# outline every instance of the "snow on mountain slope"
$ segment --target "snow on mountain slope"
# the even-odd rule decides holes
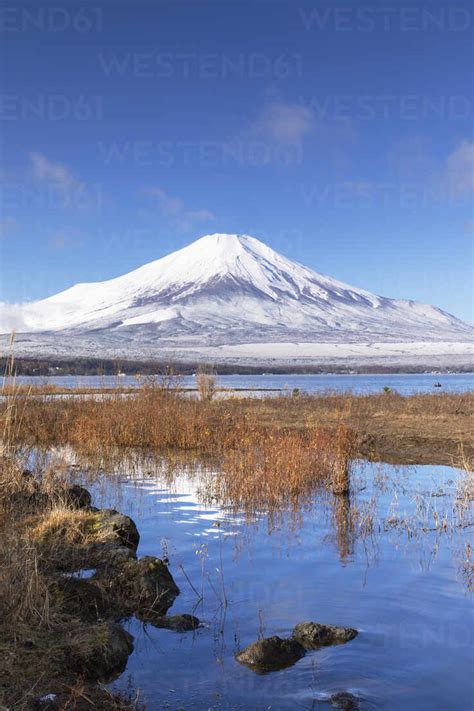
[[[311,270],[282,256],[261,242],[249,236],[216,234],[202,237],[187,247],[112,280],[88,284],[80,284],[46,299],[24,305],[21,310],[23,332],[66,332],[71,335],[94,333],[94,338],[123,346],[129,341],[173,345],[211,345],[266,342],[315,341],[335,342],[402,341],[469,341],[474,332],[472,327],[435,307],[411,301],[389,299],[355,288]]]

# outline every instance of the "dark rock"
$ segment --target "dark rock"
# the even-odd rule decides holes
[[[248,666],[259,672],[275,671],[292,665],[304,656],[305,650],[303,646],[297,641],[293,639],[282,639],[277,636],[272,636],[258,641],[248,646],[238,654],[236,656],[236,660],[240,663]]]
[[[160,615],[152,616],[140,616],[140,619],[149,623],[156,627],[168,629],[178,632],[183,632],[192,631],[198,628],[200,625],[199,619],[189,614],[179,614],[181,615],[167,616],[158,616]]]
[[[52,588],[52,592],[58,596],[64,609],[69,613],[81,619],[94,622],[108,618],[120,619],[121,615],[113,601],[108,594],[106,590],[93,580],[74,577],[64,577],[57,581]]]
[[[114,565],[101,565],[90,578],[82,578],[75,576],[64,576],[52,589],[68,612],[86,621],[111,620],[117,621],[133,614],[142,620],[157,626],[183,631],[193,629],[199,625],[199,621],[190,615],[164,616],[180,592],[167,567],[160,559],[150,556],[135,560],[133,551],[123,548],[131,557],[119,554],[112,548],[106,551],[115,555]],[[105,557],[102,550],[101,564]]]
[[[97,533],[108,536],[112,539],[117,539],[125,546],[135,550],[137,549],[140,538],[139,533],[135,524],[131,518],[112,509],[100,509],[95,515],[97,518]]]
[[[50,493],[48,498],[52,504],[62,504],[69,508],[77,509],[90,508],[92,499],[88,490],[78,485],[72,485],[70,486],[60,486],[51,493]]]
[[[164,615],[172,604],[180,591],[173,579],[167,567],[163,561],[153,556],[146,556],[140,559],[126,562],[117,572],[112,581],[113,588],[116,593],[117,597],[123,596],[129,601],[129,605],[134,612],[145,618],[149,615]]]
[[[348,692],[343,691],[333,694],[330,698],[331,706],[342,709],[349,710],[359,709],[360,707],[359,701],[356,696]]]
[[[64,490],[65,503],[72,508],[82,509],[91,507],[92,498],[90,492],[82,486],[77,485],[73,485]]]
[[[349,641],[355,638],[358,634],[357,630],[346,627],[340,627],[333,625],[328,625],[311,622],[303,622],[296,625],[293,630],[292,637],[299,642],[305,647],[310,649],[324,646],[341,644]]]
[[[116,574],[116,570],[122,568],[125,563],[136,560],[136,552],[130,548],[125,547],[120,541],[107,543],[107,542],[93,544],[88,547],[85,555],[85,559],[89,567],[95,567],[98,571],[96,577],[109,577]]]
[[[122,545],[110,544],[104,544],[104,545],[96,547],[95,556],[96,565],[102,568],[117,568],[122,566],[127,562],[136,560],[136,555],[135,551]]]
[[[12,497],[15,503],[30,510],[35,510],[44,508],[50,505],[64,504],[68,507],[78,509],[85,508],[89,508],[91,504],[91,496],[88,490],[78,485],[66,486],[60,486],[51,493],[47,493],[41,490],[41,485],[32,477],[34,476],[26,469],[22,474],[25,481],[25,486],[23,490],[15,492]]]
[[[110,622],[89,626],[74,638],[66,650],[66,657],[72,670],[82,675],[87,679],[109,679],[123,672],[126,666],[128,658],[133,650],[133,637],[118,624]]]
[[[9,502],[12,508],[20,509],[24,511],[33,512],[44,509],[49,503],[49,499],[48,495],[40,491],[38,487],[28,487],[28,489],[24,491],[15,491],[10,497]]]

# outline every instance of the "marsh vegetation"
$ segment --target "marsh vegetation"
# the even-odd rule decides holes
[[[165,540],[163,555],[180,578],[185,611],[202,614],[223,644],[226,637],[224,617],[231,616],[234,635],[238,615],[228,611],[235,604],[248,636],[251,623],[235,601],[247,575],[237,566],[228,571],[244,546],[267,546],[265,536],[302,539],[312,521],[323,533],[320,544],[324,550],[334,550],[343,569],[363,555],[369,567],[382,556],[388,541],[396,550],[409,544],[419,565],[428,569],[438,556],[446,561],[446,549],[461,589],[472,589],[471,549],[467,537],[472,525],[472,443],[467,426],[474,409],[473,393],[450,393],[405,397],[396,394],[307,396],[300,392],[269,398],[216,397],[219,383],[204,373],[199,382],[200,398],[184,397],[178,378],[146,379],[132,393],[119,386],[97,398],[89,392],[64,398],[49,387],[17,386],[11,367],[1,397],[0,590],[2,657],[0,688],[5,706],[14,709],[33,708],[40,697],[53,688],[61,708],[138,708],[141,699],[121,685],[118,696],[84,673],[84,665],[70,667],[71,648],[78,658],[97,653],[97,642],[84,635],[84,610],[62,593],[64,575],[84,571],[90,563],[90,551],[111,543],[109,530],[98,524],[97,511],[71,492],[78,483],[92,490],[94,506],[103,494],[107,503],[119,506],[125,480],[135,494],[150,487],[181,497],[183,482],[194,491],[193,506],[221,513],[207,533],[212,539],[208,545],[204,531],[193,554],[196,565],[183,553],[181,559],[170,552],[180,535],[176,526],[166,531],[166,518],[153,519],[153,553],[158,554],[160,536]],[[386,473],[383,465],[362,465],[361,459],[430,462],[459,466],[452,483],[413,486],[406,471]],[[255,588],[247,604],[262,625],[272,610],[271,595],[266,587],[267,610]],[[293,576],[300,594],[304,586],[296,569],[276,563],[275,571]],[[126,615],[137,638],[137,612],[129,607]],[[305,610],[301,601],[291,601],[291,589],[285,593],[288,603]],[[161,615],[154,629],[172,626]],[[105,585],[107,579],[91,571],[98,585]],[[224,648],[218,648],[217,659],[228,658]],[[340,622],[355,624],[348,614]],[[330,599],[317,589],[326,606]],[[130,514],[135,509],[129,502],[124,506]],[[268,575],[268,584],[275,585],[274,575]],[[333,557],[325,563],[334,571]]]

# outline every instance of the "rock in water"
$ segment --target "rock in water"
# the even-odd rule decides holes
[[[119,674],[125,669],[129,655],[133,650],[133,637],[117,623],[100,623],[86,628],[73,639],[67,651],[67,657],[71,668],[81,674],[87,679],[106,679]]]
[[[356,696],[348,692],[342,691],[343,692],[338,692],[332,695],[330,699],[331,705],[336,708],[343,709],[349,711],[359,709],[360,707],[359,701]]]
[[[119,540],[121,544],[134,550],[137,549],[140,538],[137,528],[134,522],[131,518],[112,509],[101,509],[96,513],[97,521],[97,532],[108,537],[112,540]]]
[[[178,614],[180,615],[166,616],[140,616],[140,618],[156,627],[168,629],[178,632],[184,632],[196,630],[200,625],[199,619],[192,615],[188,614]]]
[[[259,672],[275,671],[292,665],[305,655],[305,649],[300,643],[293,639],[282,639],[276,635],[253,643],[236,655],[236,659],[239,663],[244,664]]]
[[[335,645],[345,643],[355,638],[358,634],[357,630],[352,628],[321,624],[313,622],[303,622],[296,625],[293,630],[292,637],[306,648],[312,649],[322,646]]]
[[[126,562],[117,572],[113,579],[113,588],[117,597],[125,599],[138,617],[145,619],[150,615],[164,615],[172,604],[180,591],[166,565],[162,560],[153,556],[144,556],[143,558]]]

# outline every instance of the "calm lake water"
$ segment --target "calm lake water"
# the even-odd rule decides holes
[[[200,618],[204,626],[194,633],[181,634],[132,621],[127,624],[135,639],[135,649],[124,672],[113,688],[139,687],[150,709],[243,710],[329,709],[328,695],[346,689],[362,697],[361,709],[429,711],[472,708],[473,682],[472,570],[468,565],[468,546],[474,512],[460,503],[460,482],[466,475],[455,469],[432,466],[396,468],[390,465],[355,463],[351,499],[335,498],[326,491],[315,492],[297,512],[282,512],[272,521],[264,511],[255,519],[203,504],[200,473],[182,467],[170,480],[163,474],[149,473],[146,465],[138,468],[132,481],[130,465],[124,465],[116,486],[105,479],[92,486],[96,506],[110,505],[134,517],[141,535],[138,555],[168,555],[172,574],[182,591],[169,613],[191,612]],[[359,636],[348,644],[310,652],[293,667],[260,676],[235,662],[235,652],[263,635],[289,635],[294,624],[306,620],[352,626],[359,630]],[[204,599],[200,602],[187,577]]]
[[[343,392],[351,391],[357,393],[381,392],[385,386],[402,394],[449,391],[454,392],[462,392],[474,389],[474,374],[431,374],[346,375],[240,375],[218,376],[218,385],[225,388],[237,388],[250,391],[257,389],[273,389],[280,391],[298,389],[305,392],[312,393],[328,390]],[[16,380],[20,383],[30,383],[37,384],[50,383],[57,386],[76,387],[112,387],[118,384],[122,386],[138,386],[141,381],[134,376],[58,376],[50,378],[21,376]],[[196,387],[196,378],[191,376],[179,378],[179,383],[184,387]],[[437,383],[441,384],[442,388],[434,388]]]

